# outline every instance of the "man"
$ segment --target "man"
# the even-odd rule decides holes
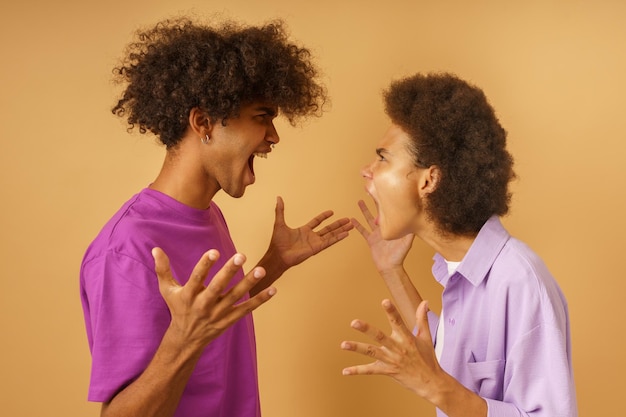
[[[340,219],[319,230],[314,230],[333,214],[327,210],[299,229],[291,229],[284,223],[284,202],[278,198],[274,230],[267,253],[245,277],[241,270],[245,257],[237,254],[222,213],[212,198],[221,190],[238,199],[255,180],[254,162],[257,157],[266,157],[280,140],[273,122],[279,111],[293,123],[299,118],[320,112],[326,95],[323,87],[316,82],[316,70],[309,59],[309,51],[288,41],[280,21],[259,27],[244,27],[231,23],[212,28],[183,19],[163,22],[137,35],[115,75],[126,87],[113,112],[128,119],[129,127],[155,134],[166,147],[164,163],[154,182],[127,201],[105,226],[86,251],[81,270],[81,294],[89,343],[93,360],[88,400],[103,402],[101,416],[212,416],[260,416],[254,333],[251,312],[275,293],[272,283],[288,269],[346,237],[352,226],[349,219]]]

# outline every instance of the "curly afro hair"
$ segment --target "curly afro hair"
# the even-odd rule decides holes
[[[151,29],[137,31],[137,40],[128,45],[125,57],[114,71],[114,80],[125,86],[122,96],[112,110],[113,114],[127,118],[129,132],[137,126],[140,133],[153,132],[168,149],[174,147],[181,140],[188,125],[189,111],[194,108],[202,109],[211,120],[226,123],[226,119],[238,116],[241,106],[256,101],[266,102],[278,107],[279,112],[293,125],[301,118],[312,115],[320,116],[327,98],[325,87],[317,81],[318,71],[311,61],[311,52],[288,41],[283,22],[276,20],[259,27],[247,27],[229,21],[215,27],[198,24],[186,18],[161,21]]]
[[[433,74],[424,75],[419,74],[396,81],[384,92],[385,109],[392,122],[407,132],[412,139],[410,151],[415,156],[415,165],[423,167],[436,166],[441,170],[437,187],[426,199],[425,208],[429,216],[444,234],[474,236],[492,215],[503,215],[508,212],[511,196],[507,186],[515,176],[512,157],[506,149],[506,134],[482,90],[465,82],[452,74]]]

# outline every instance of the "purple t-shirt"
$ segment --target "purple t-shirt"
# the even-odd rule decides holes
[[[489,417],[529,416],[538,417],[574,417],[578,415],[575,394],[567,302],[554,279],[541,259],[526,245],[508,234],[497,217],[491,217],[483,227],[455,273],[449,276],[445,260],[438,254],[434,256],[433,275],[445,287],[442,302],[446,320],[443,348],[440,364],[444,370],[487,401]],[[437,320],[430,320],[431,334],[436,335]],[[438,417],[446,415],[437,410]]]
[[[185,283],[202,254],[209,249],[218,249],[221,255],[219,261],[211,269],[208,280],[236,251],[223,216],[217,205],[213,201],[207,211],[191,208],[157,191],[146,188],[129,200],[108,222],[86,251],[80,271],[80,287],[87,334],[92,357],[91,378],[88,397],[89,401],[106,402],[143,372],[154,355],[171,320],[169,311],[159,291],[151,250],[157,246],[163,249],[170,259],[172,272],[181,284]],[[207,346],[187,384],[175,416],[194,417],[259,417],[260,409],[257,376],[256,351],[252,317],[249,313]],[[232,283],[244,278],[240,270]]]

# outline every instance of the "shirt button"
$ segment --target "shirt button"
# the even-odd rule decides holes
[[[449,318],[448,321],[451,326],[454,326],[456,322],[454,318]]]

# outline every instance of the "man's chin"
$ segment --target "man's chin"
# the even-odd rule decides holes
[[[230,196],[237,199],[243,197],[245,193],[245,187],[244,189],[236,192],[230,193],[228,193]]]
[[[222,189],[226,194],[233,198],[237,199],[242,197],[245,193],[247,186],[243,186],[243,187],[235,189]]]

